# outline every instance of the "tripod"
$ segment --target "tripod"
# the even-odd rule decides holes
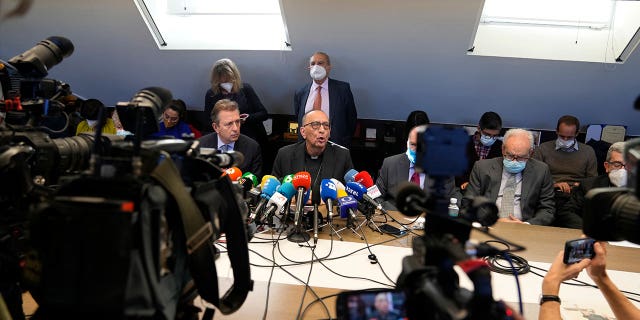
[[[333,213],[331,212],[327,212],[327,215],[326,222],[320,226],[318,227],[322,228],[328,225],[331,230],[330,229],[330,234],[331,238],[334,234],[342,241],[343,241],[343,237],[338,233],[346,228],[346,227],[339,230],[336,230],[336,229],[333,223]]]
[[[360,205],[359,204],[359,209],[363,214],[365,216],[365,220],[364,220],[360,223],[356,229],[357,230],[361,230],[363,233],[362,228],[364,226],[368,226],[373,230],[379,232],[380,234],[384,234],[383,233],[373,220],[373,217],[375,213],[375,207],[368,203],[364,203]]]

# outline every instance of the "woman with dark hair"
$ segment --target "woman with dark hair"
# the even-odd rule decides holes
[[[210,81],[212,87],[206,92],[205,101],[205,114],[209,117],[216,102],[222,99],[228,99],[234,101],[238,104],[242,120],[241,133],[252,138],[262,145],[267,144],[267,137],[265,129],[262,122],[268,118],[268,113],[253,88],[247,83],[242,83],[240,73],[235,63],[231,60],[226,58],[216,61],[212,68]],[[211,128],[211,123],[209,123],[207,128]]]
[[[174,99],[163,111],[162,119],[159,125],[159,131],[153,136],[158,137],[172,136],[179,139],[186,138],[193,138],[193,133],[188,124],[183,120],[186,110],[183,104]]]

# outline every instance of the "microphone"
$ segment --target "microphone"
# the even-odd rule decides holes
[[[311,183],[311,177],[309,173],[305,171],[302,171],[295,174],[292,181],[293,185],[297,190],[296,203],[296,210],[294,218],[294,226],[297,226],[299,222],[299,218],[302,213],[302,209],[305,201],[303,200],[304,194],[306,190],[310,189]]]
[[[285,182],[292,182],[294,176],[293,174],[289,174],[289,175],[284,176],[282,180],[283,184]]]
[[[276,191],[277,187],[280,186],[280,182],[275,178],[271,178],[266,180],[262,188],[261,198],[253,212],[250,216],[250,220],[253,221],[257,219],[256,216],[260,213],[267,202]]]
[[[231,151],[227,153],[211,153],[209,154],[201,153],[209,162],[220,167],[228,167],[240,165],[244,162],[244,156],[242,153],[235,151]],[[201,152],[203,151],[201,148]]]
[[[267,204],[267,209],[261,222],[266,222],[275,212],[280,212],[287,202],[295,195],[296,191],[292,183],[286,182],[278,186],[277,191],[272,195]]]
[[[346,192],[353,197],[359,201],[363,200],[374,206],[377,209],[385,213],[386,215],[386,210],[382,206],[382,205],[377,202],[367,194],[367,189],[361,184],[357,182],[348,182],[345,188]]]
[[[252,187],[256,187],[258,183],[258,179],[257,176],[250,172],[244,172],[246,173],[242,174],[242,178],[245,179],[250,180],[252,184]]]
[[[318,240],[318,213],[319,215],[318,208],[318,203],[314,203],[313,216],[314,221],[313,222],[314,241],[314,245],[316,245]]]
[[[374,185],[373,179],[372,178],[370,174],[366,171],[361,171],[354,176],[354,180],[352,181],[362,184],[365,188],[369,188]]]
[[[338,199],[338,202],[340,206],[340,215],[342,218],[346,218],[350,216],[354,219],[356,218],[356,214],[354,210],[357,210],[357,200],[350,196],[346,196]]]
[[[413,183],[406,181],[400,183],[396,197],[396,205],[399,210],[404,214],[410,217],[418,216],[423,212],[427,211],[426,207],[428,206],[428,197],[420,187]]]
[[[344,181],[348,183],[354,181],[355,176],[359,173],[356,170],[352,169],[351,169],[347,171],[344,176]]]
[[[272,178],[278,180],[278,178],[272,175],[264,175],[261,180],[260,187],[262,190],[264,187],[265,182]]]
[[[320,194],[322,199],[327,205],[327,212],[328,212],[327,216],[329,220],[333,217],[333,201],[337,201],[337,186],[333,183],[331,179],[323,179],[321,182]]]
[[[222,176],[223,176],[227,175],[231,181],[236,181],[242,176],[242,172],[239,168],[234,166],[234,167],[229,168],[224,171]]]

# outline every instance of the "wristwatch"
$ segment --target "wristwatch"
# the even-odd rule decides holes
[[[541,305],[549,301],[554,301],[560,303],[561,303],[561,299],[556,295],[541,295],[539,304]]]

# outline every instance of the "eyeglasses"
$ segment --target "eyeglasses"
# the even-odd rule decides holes
[[[177,122],[179,119],[180,118],[176,116],[176,117],[169,116],[168,114],[164,113],[163,116],[164,119],[171,122]]]
[[[330,124],[329,122],[325,122],[313,121],[315,122],[311,122],[304,125],[302,126],[311,126],[312,129],[317,130],[319,129],[321,125],[325,130],[329,130],[330,128]]]
[[[527,156],[518,156],[506,153],[507,154],[503,154],[503,157],[508,160],[513,161],[524,162],[526,161],[531,157]]]
[[[625,168],[626,164],[623,163],[618,161],[614,161],[612,162],[608,162],[609,165],[614,169],[618,169]]]

